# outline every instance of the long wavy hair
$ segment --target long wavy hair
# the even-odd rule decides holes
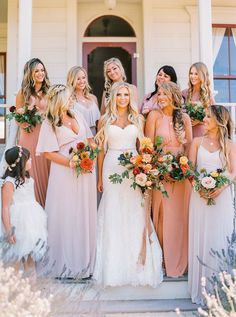
[[[36,67],[41,63],[44,69],[45,76],[40,89],[40,90],[44,96],[47,92],[50,86],[50,84],[47,71],[43,62],[38,58],[33,58],[26,62],[26,63],[24,67],[24,71],[23,78],[21,85],[21,90],[23,97],[25,103],[28,104],[29,102],[30,96],[35,96],[33,97],[39,98],[39,97],[35,89],[35,82],[33,77]]]
[[[78,74],[81,70],[83,72],[86,78],[86,83],[85,87],[83,91],[84,97],[88,99],[89,100],[91,100],[91,96],[90,91],[91,93],[91,88],[88,82],[88,77],[87,72],[83,67],[79,66],[74,66],[68,71],[67,78],[67,86],[71,89],[72,95],[72,99],[75,101],[77,101],[76,93],[76,89],[77,83]]]
[[[199,78],[201,82],[200,91],[200,96],[199,101],[203,104],[204,108],[207,108],[210,104],[211,93],[210,88],[210,84],[209,73],[207,67],[204,63],[200,62],[198,62],[193,64],[192,64],[189,70],[189,76],[192,69],[194,67],[196,68]],[[189,78],[188,87],[189,85],[187,97],[186,99],[187,103],[191,103],[193,92],[194,87]]]
[[[231,118],[230,114],[226,107],[225,107],[221,105],[211,105],[208,109],[211,117],[213,117],[218,127],[218,132],[220,149],[221,157],[223,165],[225,165],[226,168],[230,168],[230,163],[228,147],[228,140],[232,140],[233,126],[233,122]]]
[[[69,117],[74,118],[73,114],[70,110],[68,105],[71,94],[70,89],[64,85],[60,84],[58,84],[50,87],[46,96],[47,100],[47,104],[46,117],[52,125],[52,126],[55,131],[55,128],[61,126],[63,121],[63,114],[66,112]]]
[[[122,81],[126,82],[127,79],[124,68],[121,62],[118,58],[117,58],[114,57],[109,59],[104,62],[104,76],[105,80],[104,85],[105,99],[105,103],[107,103],[109,101],[111,89],[114,82],[110,79],[107,73],[107,68],[109,64],[113,63],[120,69],[122,76]]]
[[[182,105],[182,94],[180,89],[178,85],[172,82],[164,82],[159,86],[158,91],[162,89],[165,95],[171,100],[172,100],[173,112],[173,126],[177,140],[182,144],[186,143],[185,134],[185,127],[183,118]]]
[[[140,139],[143,135],[142,124],[142,117],[140,116],[136,102],[134,101],[133,92],[131,85],[127,83],[123,82],[116,82],[118,83],[114,83],[111,90],[111,94],[108,106],[107,105],[105,113],[101,118],[101,127],[99,131],[95,137],[96,143],[101,144],[106,143],[106,139],[105,132],[108,126],[114,124],[115,122],[118,118],[118,111],[116,103],[117,95],[120,89],[124,87],[127,88],[128,92],[129,92],[130,100],[128,108],[128,120],[130,124],[134,124],[138,129]]]
[[[169,76],[170,76],[170,81],[171,81],[177,84],[177,75],[174,68],[172,66],[168,65],[165,65],[161,67],[158,71],[156,76],[157,78],[157,76],[160,72],[161,70],[166,74]],[[158,90],[158,86],[156,82],[156,79],[155,81],[155,90],[151,93],[149,97],[146,98],[146,100],[150,100],[152,97],[152,96],[156,94]]]
[[[30,153],[28,149],[22,147],[22,154],[20,158],[19,162],[16,163],[16,166],[12,167],[11,166],[11,170],[7,168],[2,178],[4,179],[9,176],[15,179],[15,183],[16,187],[17,188],[25,183],[25,178],[29,178],[30,177],[29,172],[25,170],[26,166],[26,162],[28,161],[30,157]],[[19,157],[20,149],[20,147],[16,146],[14,146],[6,151],[5,154],[5,159],[8,165],[10,165],[14,164]]]

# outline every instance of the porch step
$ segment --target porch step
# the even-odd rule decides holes
[[[193,311],[197,311],[197,306],[192,304],[187,290],[187,278],[185,277],[181,279],[165,279],[163,283],[157,288],[153,289],[149,287],[133,287],[129,286],[100,289],[91,282],[87,283],[80,283],[66,282],[58,284],[56,289],[59,293],[64,294],[63,300],[57,305],[55,313],[51,316],[66,317],[88,316],[105,317],[154,317],[156,316],[161,317],[160,313],[168,317],[176,317],[175,309],[177,308],[191,315]]]

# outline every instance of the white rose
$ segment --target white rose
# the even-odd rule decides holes
[[[139,186],[143,187],[145,186],[147,181],[147,177],[146,174],[142,173],[141,173],[137,175],[136,174],[135,181]]]
[[[204,188],[208,189],[212,189],[215,188],[216,182],[216,180],[214,178],[210,176],[211,177],[205,177],[201,180],[201,184]]]

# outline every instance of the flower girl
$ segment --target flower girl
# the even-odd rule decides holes
[[[43,209],[35,199],[34,188],[34,181],[29,175],[29,171],[31,167],[31,160],[29,151],[27,149],[20,146],[14,146],[6,151],[5,155],[5,159],[8,165],[3,176],[2,195],[2,219],[4,236],[1,242],[2,246],[2,255],[1,255],[3,262],[13,264],[17,270],[19,269],[22,261],[26,273],[34,272],[35,266],[35,261],[41,259],[45,252],[46,248],[47,231],[46,230],[46,215]]]

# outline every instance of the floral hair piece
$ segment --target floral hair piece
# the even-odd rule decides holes
[[[19,149],[18,157],[15,161],[15,162],[9,165],[8,166],[8,170],[11,171],[12,171],[12,168],[16,167],[17,163],[19,163],[22,156],[23,150],[21,146],[17,146]]]
[[[67,87],[65,85],[60,84],[56,85],[55,85],[52,90],[51,88],[47,95],[48,98],[51,99],[60,92],[66,89]]]

